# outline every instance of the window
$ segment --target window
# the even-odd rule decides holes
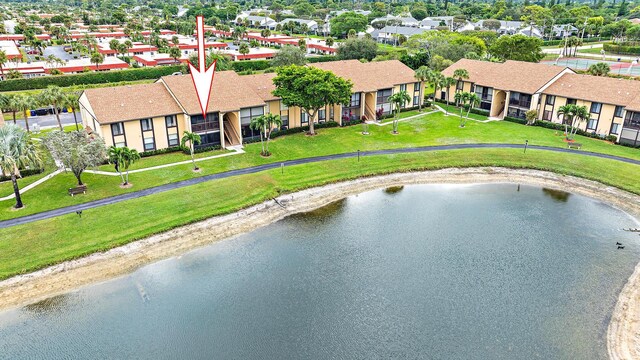
[[[334,107],[332,104],[329,109],[329,115],[330,121],[335,121],[334,112]]]
[[[622,124],[613,123],[611,129],[610,133],[613,134],[618,135],[620,131],[621,125]]]
[[[377,101],[378,105],[387,103],[389,102],[388,98],[392,95],[392,89],[382,89],[384,90],[379,90],[377,93]]]
[[[543,120],[545,120],[550,121],[552,116],[552,111],[546,110],[543,113]]]
[[[400,91],[406,91],[407,87],[407,85],[405,84],[401,84],[400,87]]]
[[[622,118],[623,116],[623,110],[624,110],[623,106],[616,106],[615,108],[614,117],[618,117]]]
[[[420,104],[421,83],[420,82],[415,82],[417,83],[414,83],[413,103],[414,106],[419,106]]]
[[[326,120],[326,110],[324,109],[319,109],[318,112],[318,122],[325,122]]]
[[[169,116],[165,116],[165,120],[166,126],[167,128],[172,127],[177,127],[177,122],[176,117],[175,115],[171,115]]]
[[[464,86],[464,82],[461,81],[457,81],[456,86],[456,92],[463,91]]]
[[[351,96],[350,103],[346,106],[349,107],[360,107],[361,101],[361,93],[352,93]]]
[[[179,138],[177,133],[173,133],[175,134],[169,134],[168,137],[168,145],[171,146],[178,146],[179,144]]]
[[[147,151],[154,150],[155,148],[155,144],[154,137],[152,136],[150,137],[145,137],[144,140],[144,150]]]
[[[626,113],[624,125],[625,128],[633,129],[637,130],[640,129],[640,113],[636,112],[631,112],[627,111]]]
[[[597,126],[598,120],[596,119],[589,119],[587,123],[587,129],[590,130],[595,130]]]
[[[308,116],[306,112],[302,110],[301,109],[301,114],[300,116],[302,125],[303,124],[308,124]]]
[[[117,123],[115,123],[111,124],[111,131],[113,136],[124,135],[124,130],[123,123],[121,122]]]
[[[565,104],[570,105],[575,105],[577,104],[577,100],[575,99],[567,99],[567,103]]]
[[[546,102],[545,100],[546,105],[554,105],[555,101],[555,96],[549,95],[546,96]]]
[[[219,130],[219,112],[211,113],[206,114],[206,119],[201,115],[195,115],[191,116],[191,127],[193,132],[201,132],[211,130]]]
[[[142,130],[143,131],[149,131],[153,130],[153,128],[152,119],[142,119],[141,121],[140,119]]]
[[[259,131],[250,128],[250,124],[252,119],[264,114],[264,107],[260,106],[260,107],[245,108],[241,109],[240,113],[241,121],[241,130],[243,138],[248,138],[252,137],[259,136]]]
[[[116,142],[115,145],[115,147],[119,148],[121,147],[125,147],[126,145],[126,143],[124,142]]]
[[[590,112],[593,113],[599,114],[601,111],[602,105],[601,103],[593,102],[592,104],[591,102]]]
[[[513,92],[510,94],[509,105],[510,105],[528,109],[531,107],[531,95],[518,93],[519,92]]]
[[[288,106],[285,104],[280,100],[280,109],[281,111],[286,110],[288,110]]]

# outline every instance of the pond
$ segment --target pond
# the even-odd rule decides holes
[[[253,232],[144,267],[127,276],[90,286],[15,310],[0,313],[0,357],[10,359],[104,358],[175,359],[363,358],[512,359],[606,359],[606,330],[619,293],[636,266],[640,252],[637,235],[620,230],[639,224],[628,215],[601,202],[588,198],[553,190],[514,184],[482,185],[416,185],[362,193],[309,213],[292,216]],[[626,248],[618,251],[615,242],[625,243]]]

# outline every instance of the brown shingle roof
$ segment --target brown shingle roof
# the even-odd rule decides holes
[[[363,63],[357,60],[345,60],[320,63],[314,63],[309,65],[322,69],[330,71],[340,77],[351,80],[353,84],[352,92],[365,92],[388,88],[394,85],[416,82],[414,71],[403,63],[397,60]]]
[[[246,88],[251,90],[255,93],[264,101],[268,101],[280,99],[271,93],[275,90],[275,86],[273,82],[273,78],[277,75],[274,73],[266,73],[262,74],[249,75],[239,76],[242,82]]]
[[[570,98],[623,106],[631,104],[640,94],[640,83],[636,81],[586,75],[572,74],[565,74],[547,88],[543,92],[547,94],[560,96]]]
[[[107,124],[116,122],[183,113],[180,108],[163,85],[158,83],[149,84],[129,85],[125,86],[90,89],[85,90],[84,93],[91,105],[97,120],[100,124]]]
[[[482,86],[492,87],[498,89],[515,91],[529,94],[533,94],[567,68],[557,66],[517,61],[507,61],[504,63],[496,63],[478,60],[462,59],[449,67],[442,72],[444,76],[453,76],[454,71],[458,69],[466,69],[469,73],[469,81]]]
[[[214,112],[218,111],[223,112],[236,111],[241,108],[264,105],[264,101],[253,90],[244,88],[244,83],[234,71],[220,71],[215,73],[211,93],[209,100],[208,112]],[[201,110],[199,104],[193,83],[190,75],[180,75],[176,76],[167,76],[160,78],[167,86],[174,95],[180,104],[189,115],[200,114]]]

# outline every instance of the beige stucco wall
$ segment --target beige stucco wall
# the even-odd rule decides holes
[[[601,113],[600,111],[599,119],[596,114],[590,114],[594,119],[598,119],[595,131],[599,134],[609,135],[611,127],[614,122],[621,125],[620,130],[622,126],[624,117],[624,111],[621,117],[614,117],[616,105],[610,104],[602,104]],[[557,114],[558,108],[567,104],[567,98],[558,96],[557,95],[553,106],[549,105],[546,105],[546,100],[547,94],[542,94],[541,99],[541,104],[539,114],[539,119],[542,119],[544,114],[544,110],[552,111],[551,121],[558,123],[562,122]],[[590,109],[592,101],[578,100],[577,98],[576,105],[581,106],[586,106],[588,111]],[[587,122],[584,121],[579,124],[579,128],[582,130],[587,130]],[[587,131],[594,131],[592,128]]]
[[[120,135],[113,138],[111,130],[111,124],[104,124],[100,126],[100,131],[107,146],[112,146],[119,142],[126,142],[126,146],[130,148],[135,149],[140,152],[144,152],[143,136],[140,119],[124,121],[124,135]],[[156,149],[162,149],[168,147],[168,134],[164,115],[152,118],[153,122],[153,133]],[[182,114],[176,114],[177,128],[170,128],[168,133],[177,133],[179,141],[184,132],[188,127],[186,116]],[[150,134],[152,132],[147,130],[144,135]]]

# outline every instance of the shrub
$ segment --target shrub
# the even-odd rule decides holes
[[[250,71],[248,70],[255,71],[260,71],[268,68],[272,65],[269,60],[251,60],[247,61],[236,61],[232,62],[232,69],[237,72]]]
[[[181,65],[173,66],[149,67],[137,69],[118,70],[95,72],[57,76],[53,77],[49,76],[39,77],[28,79],[19,79],[0,81],[0,91],[16,91],[38,89],[43,89],[51,85],[55,85],[61,87],[80,85],[111,83],[149,79],[155,79],[181,71]]]
[[[22,178],[34,175],[40,174],[45,171],[42,167],[41,169],[25,169],[20,171],[20,174]],[[11,180],[11,176],[4,176],[0,175],[0,182],[8,181]]]
[[[340,60],[334,55],[323,55],[319,56],[311,57],[307,58],[307,62],[310,63],[327,62]]]
[[[625,45],[625,43],[620,44],[606,43],[603,46],[604,51],[619,54],[623,54],[640,55],[640,46]]]
[[[182,151],[190,151],[186,147],[184,148],[180,146],[176,146],[174,147],[170,147],[162,149],[147,151],[139,153],[140,157],[145,157],[170,153]]]

